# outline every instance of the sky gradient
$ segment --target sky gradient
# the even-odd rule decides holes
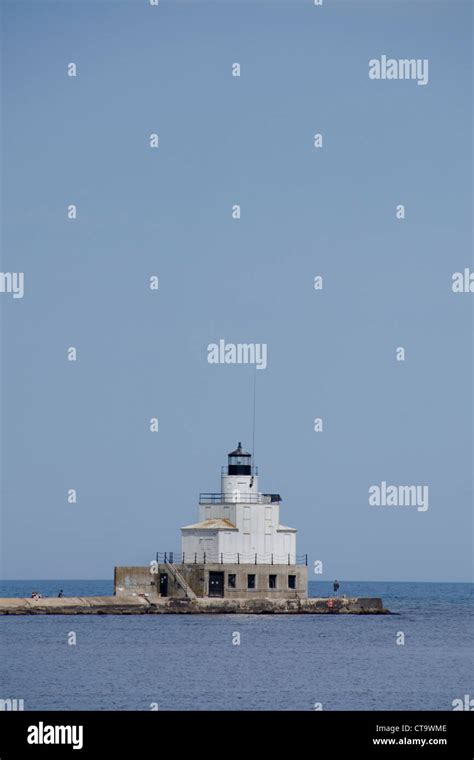
[[[282,494],[281,522],[298,528],[298,553],[324,562],[324,579],[467,581],[472,579],[472,297],[451,292],[452,273],[472,266],[472,5],[468,2],[308,2],[161,2],[156,9],[145,2],[11,2],[2,2],[2,271],[25,272],[25,298],[1,294],[2,533],[1,575],[5,578],[109,578],[115,565],[149,564],[157,551],[179,550],[179,527],[196,521],[199,491],[219,491],[220,467],[239,440],[252,447],[253,366],[208,364],[207,345],[218,341],[267,343],[269,367],[256,373],[256,457],[262,490]],[[369,80],[368,60],[382,56],[429,59],[429,83]],[[370,507],[367,489],[381,483],[429,485],[429,509]],[[149,291],[149,276],[159,275],[159,292]],[[70,203],[78,204],[78,219],[66,219]],[[149,148],[149,134],[159,133],[160,148]],[[78,362],[66,361],[69,346],[77,347]],[[77,488],[77,504],[67,504],[67,490]],[[241,220],[232,220],[231,205],[241,204]],[[407,218],[397,221],[394,208],[403,203]],[[314,291],[314,276],[324,276],[323,291]],[[66,76],[69,62],[77,63],[77,78]],[[151,417],[159,418],[159,433],[148,431]],[[323,417],[324,431],[313,432],[314,418]],[[314,133],[323,134],[323,148],[313,148]],[[406,348],[405,362],[394,359],[398,346]],[[241,63],[241,77],[231,77],[232,63]]]

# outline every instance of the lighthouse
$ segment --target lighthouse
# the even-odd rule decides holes
[[[230,599],[289,600],[307,598],[307,556],[298,557],[296,550],[296,529],[280,523],[281,497],[279,493],[261,491],[258,469],[253,462],[253,457],[240,443],[228,454],[226,463],[221,469],[219,491],[199,493],[198,521],[181,527],[181,552],[157,552],[151,574],[144,568],[119,568],[116,574],[115,588],[122,594],[123,588],[118,579],[125,577],[124,588],[134,588],[137,592],[173,599],[204,599],[208,597]]]
[[[296,529],[281,523],[280,518],[281,497],[279,493],[264,492],[260,490],[258,469],[254,464],[252,454],[245,450],[240,442],[227,456],[227,464],[221,468],[220,490],[216,492],[203,492],[199,494],[198,522],[181,527],[181,541],[180,572],[189,575],[193,566],[201,568],[201,579],[204,595],[217,596],[254,595],[257,591],[260,595],[306,596],[307,563],[298,563],[296,548]]]
[[[296,529],[280,524],[281,496],[277,493],[262,493],[259,489],[258,469],[253,466],[251,454],[244,450],[240,441],[237,448],[228,454],[228,461],[221,471],[221,491],[216,493],[201,493],[199,499],[199,522],[182,528],[182,553],[187,557],[202,561],[215,561],[223,563],[288,564],[296,564]]]

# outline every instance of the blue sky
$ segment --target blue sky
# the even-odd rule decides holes
[[[324,579],[393,580],[471,580],[472,560],[472,295],[451,292],[451,274],[472,265],[472,46],[469,2],[308,2],[162,2],[154,9],[145,2],[2,2],[2,100],[3,212],[2,271],[25,271],[25,298],[1,294],[2,508],[2,575],[7,578],[107,578],[116,564],[148,564],[156,552],[179,548],[179,527],[196,520],[198,491],[218,491],[220,466],[239,440],[251,447],[253,367],[208,365],[207,344],[220,341],[267,343],[268,369],[257,372],[256,458],[264,491],[282,493],[282,522],[298,528],[298,552],[324,562]],[[430,485],[430,509],[368,507],[368,487],[381,482]],[[368,80],[368,61],[384,54],[397,58],[429,58],[429,82]],[[161,279],[159,292],[150,292],[147,279],[155,273]],[[159,133],[160,147],[153,151],[147,143],[151,132]],[[78,219],[65,218],[69,203],[77,203]],[[77,347],[78,362],[66,361],[67,347]],[[314,133],[323,133],[323,149],[312,148]],[[78,504],[66,503],[69,488],[77,488]],[[149,433],[149,418],[159,417],[159,433]],[[314,417],[323,417],[324,433],[313,432]],[[231,220],[232,204],[241,204],[241,220]],[[406,205],[406,219],[394,218],[398,203]],[[313,277],[323,275],[324,290],[314,291]],[[406,349],[405,363],[394,360],[398,345]],[[77,78],[66,76],[69,62],[77,63]],[[233,62],[241,63],[241,78],[230,76]]]

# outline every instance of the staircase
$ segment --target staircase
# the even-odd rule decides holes
[[[168,562],[164,562],[167,570],[174,579],[177,584],[181,587],[185,594],[188,599],[198,599],[195,593],[189,586],[179,571],[176,566]]]

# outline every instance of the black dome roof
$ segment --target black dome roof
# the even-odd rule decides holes
[[[236,457],[238,456],[251,457],[251,454],[245,451],[242,447],[242,445],[240,441],[237,448],[238,449],[236,449],[228,454],[229,457]]]

